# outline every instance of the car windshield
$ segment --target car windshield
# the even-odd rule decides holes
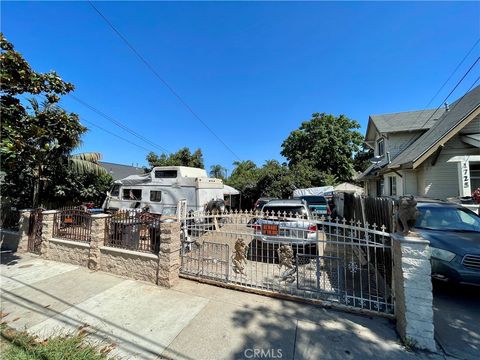
[[[327,203],[327,201],[325,197],[321,196],[305,196],[301,198],[306,201],[309,205],[326,205]]]
[[[424,228],[436,230],[451,231],[473,231],[480,232],[480,217],[467,210],[447,206],[443,207],[418,207],[420,214],[416,222],[416,228]]]
[[[265,214],[266,212],[270,213],[274,213],[275,215],[279,215],[285,213],[288,215],[293,214],[291,215],[296,215],[307,216],[308,214],[307,209],[303,206],[271,206],[265,205],[262,210]]]

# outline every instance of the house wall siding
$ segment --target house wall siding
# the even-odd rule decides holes
[[[411,132],[401,132],[397,133],[389,134],[388,138],[388,142],[386,144],[386,151],[390,152],[391,160],[402,151],[410,144],[412,143],[414,139],[418,138],[422,132],[420,131],[413,131]]]
[[[453,162],[446,162],[452,157],[448,154],[444,154],[439,156],[435,165],[431,166],[431,160],[427,159],[424,163],[422,171],[417,173],[418,179],[418,188],[421,196],[425,196],[433,198],[445,199],[449,197],[455,197],[459,196],[458,172],[457,163]]]

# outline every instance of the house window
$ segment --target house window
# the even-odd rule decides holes
[[[383,178],[379,180],[377,180],[376,185],[376,196],[382,196],[383,194],[384,184],[384,180]]]
[[[140,189],[123,189],[123,199],[126,200],[141,200],[142,196],[142,190]]]
[[[396,196],[397,194],[397,178],[396,176],[393,176],[389,177],[389,195],[392,196]]]
[[[155,178],[176,178],[177,176],[177,170],[156,170],[155,173]]]
[[[385,150],[385,145],[384,138],[380,138],[377,142],[377,148],[378,156],[384,156]]]
[[[150,191],[150,201],[155,202],[160,202],[161,200],[161,191]]]
[[[480,188],[480,163],[478,162],[470,162],[469,164],[470,176],[470,180],[471,192],[473,193],[476,189]]]

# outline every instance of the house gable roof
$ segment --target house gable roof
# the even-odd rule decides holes
[[[107,170],[114,180],[122,179],[128,176],[133,175],[140,175],[144,174],[144,170],[141,168],[128,165],[120,164],[105,162],[100,161],[99,164]]]
[[[431,109],[427,110],[411,111],[377,115],[370,115],[366,135],[366,142],[373,141],[375,136],[373,131],[376,129],[379,133],[390,133],[421,130],[428,130],[444,112],[444,109]]]
[[[435,151],[471,120],[480,113],[480,86],[478,86],[451,104],[449,111],[445,112],[435,123],[431,128],[422,135],[411,145],[402,152],[396,156],[388,167],[390,168],[407,167],[415,168],[428,156],[429,152]]]

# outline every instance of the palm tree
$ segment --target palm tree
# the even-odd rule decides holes
[[[74,173],[79,174],[92,173],[96,175],[109,174],[105,168],[98,164],[98,162],[102,157],[100,153],[94,152],[90,152],[88,153],[81,153],[70,155],[68,158],[68,166]]]
[[[225,179],[226,177],[226,175],[227,169],[218,164],[216,165],[212,165],[210,168],[210,176],[214,178]]]

